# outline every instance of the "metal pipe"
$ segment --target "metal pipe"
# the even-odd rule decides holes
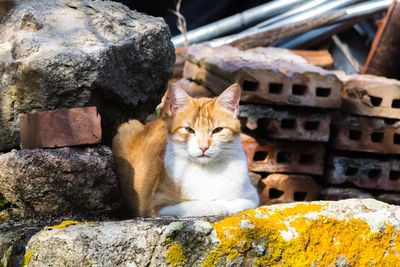
[[[283,38],[279,39],[277,38],[267,38],[264,43],[260,43],[260,37],[265,37],[272,33],[276,34],[279,29],[290,28],[290,25],[294,26],[297,24],[302,25],[313,20],[316,20],[322,17],[335,14],[334,18],[329,20],[319,21],[322,23],[315,23],[316,28],[325,25],[329,25],[335,23],[347,21],[353,21],[355,23],[359,22],[376,13],[383,11],[389,6],[392,1],[390,0],[380,0],[378,1],[370,1],[366,3],[356,5],[340,9],[336,11],[325,12],[323,16],[320,14],[315,14],[311,16],[306,12],[305,14],[301,14],[302,19],[296,18],[292,21],[288,22],[288,20],[281,21],[253,32],[245,32],[213,40],[208,43],[212,46],[218,46],[228,44],[240,46],[240,42],[245,42],[244,47],[253,47],[263,45],[270,45],[279,41],[283,40]],[[283,33],[280,37],[292,37],[294,32],[298,33],[309,31],[310,27],[305,27],[301,30],[293,31],[285,36]],[[244,41],[247,39],[253,39],[251,40]],[[254,45],[250,43],[254,41]],[[259,36],[256,38],[253,36]]]
[[[306,0],[277,0],[249,9],[245,11],[212,23],[198,28],[194,30],[190,31],[186,34],[189,43],[196,43],[212,39],[234,30],[247,27],[262,20],[281,13],[289,7],[299,4]],[[181,34],[172,38],[172,41],[175,47],[183,46],[185,41],[185,37]]]

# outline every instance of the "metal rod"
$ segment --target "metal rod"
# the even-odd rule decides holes
[[[281,13],[289,7],[292,7],[306,1],[304,0],[277,0],[249,9],[243,12],[198,28],[187,33],[187,37],[190,44],[212,39],[237,29],[244,28],[260,21]],[[172,41],[175,47],[183,46],[185,41],[185,37],[181,34],[172,38]]]
[[[212,46],[218,46],[228,44],[240,47],[244,49],[259,46],[270,45],[289,37],[306,32],[318,27],[331,24],[350,20],[354,22],[354,24],[366,19],[366,18],[384,10],[390,5],[391,0],[382,0],[378,1],[370,1],[366,3],[360,4],[345,8],[340,9],[336,11],[325,12],[322,17],[321,14],[310,16],[306,14],[302,14],[302,20],[292,22],[282,21],[253,32],[241,32],[241,33],[213,40],[208,43]],[[330,19],[323,19],[326,15]],[[288,32],[282,32],[283,29]],[[270,36],[274,34],[277,36]],[[298,29],[295,27],[301,27]]]

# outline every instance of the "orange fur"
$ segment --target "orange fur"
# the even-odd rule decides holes
[[[190,196],[185,196],[181,191],[179,186],[167,174],[163,160],[169,135],[175,143],[187,143],[190,135],[187,129],[189,127],[197,130],[199,146],[210,147],[215,142],[230,143],[233,136],[237,136],[240,132],[240,122],[229,110],[225,109],[217,99],[203,98],[195,99],[189,97],[188,102],[175,115],[171,106],[172,116],[155,120],[144,126],[138,120],[132,120],[120,126],[117,134],[113,140],[113,154],[115,158],[120,189],[125,199],[130,205],[134,215],[145,216],[155,216],[162,207],[190,200]],[[218,127],[224,127],[223,131],[213,134],[213,131]]]

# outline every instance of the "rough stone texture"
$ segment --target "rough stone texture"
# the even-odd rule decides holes
[[[30,238],[36,233],[43,229],[39,226],[20,225],[14,226],[4,224],[0,224],[0,266],[22,266],[23,260],[23,256],[25,251],[25,247]]]
[[[201,83],[218,95],[232,83],[239,83],[242,88],[242,96],[241,101],[253,103],[301,106],[328,108],[339,108],[341,103],[340,92],[343,85],[334,73],[312,65],[308,64],[305,59],[283,49],[273,48],[257,48],[244,51],[229,46],[213,47],[205,45],[194,45],[189,48],[184,70],[184,77]]]
[[[342,92],[342,111],[352,114],[381,117],[386,118],[392,118],[396,119],[400,118],[400,81],[371,75],[338,75],[344,83],[344,86]]]
[[[20,123],[21,145],[21,149],[44,148],[49,148],[69,146],[89,144],[96,144],[101,142],[102,133],[101,124],[101,119],[95,107],[85,107],[83,108],[59,109],[52,111],[34,112],[36,113],[23,114],[19,116]]]
[[[305,143],[296,143],[296,144],[281,142],[279,143],[267,142],[263,140],[257,140],[248,135],[242,134],[241,139],[247,158],[249,170],[255,172],[268,172],[272,173],[276,172],[293,173],[302,173],[319,175],[323,174],[325,148],[320,144],[316,143],[312,145]]]
[[[144,120],[147,114],[155,108],[164,92],[164,87],[172,72],[174,53],[167,24],[161,18],[154,18],[131,10],[119,3],[110,1],[66,0],[39,0],[37,1],[19,1],[9,15],[5,17],[0,32],[0,150],[7,150],[19,146],[19,131],[18,114],[30,112],[34,110],[52,110],[58,108],[66,108],[86,106],[96,106],[103,120],[104,141],[110,141],[117,126],[122,122],[134,117]]]
[[[329,142],[331,117],[330,119],[330,114],[322,112],[318,113],[314,111],[284,110],[263,106],[251,105],[240,105],[239,118],[242,124],[242,127],[253,132],[258,136],[266,138],[267,137],[279,139],[299,140],[304,141],[325,142]]]
[[[16,150],[0,155],[0,193],[17,208],[21,216],[35,216],[48,217],[72,215],[86,216],[91,215],[110,215],[119,205],[119,195],[116,178],[113,168],[111,149],[105,146],[98,146],[86,148],[66,148],[52,149]]]
[[[364,158],[351,158],[336,156],[330,158],[329,163],[328,177],[327,182],[331,184],[338,184],[351,183],[362,188],[376,189],[400,191],[400,161],[395,159],[391,160],[384,160]]]
[[[268,205],[272,204],[299,201],[312,201],[317,199],[319,191],[319,187],[313,179],[312,177],[303,175],[271,174],[261,180],[259,187],[261,187],[260,200],[260,205]]]
[[[335,126],[336,132],[334,136],[334,149],[341,150],[372,152],[395,154],[400,153],[400,122],[397,121],[392,124],[388,124],[382,119],[340,115],[335,119],[333,123]]]
[[[158,219],[80,224],[63,228],[43,230],[32,237],[28,244],[25,254],[25,263],[29,266],[167,266],[370,266],[398,266],[400,262],[400,207],[393,206],[371,199],[357,200],[353,199],[336,202],[320,202],[281,204],[245,211],[233,216],[211,223],[201,219],[176,220]]]

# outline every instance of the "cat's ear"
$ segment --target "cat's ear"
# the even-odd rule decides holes
[[[238,111],[240,98],[241,92],[240,86],[238,84],[234,84],[228,88],[218,97],[216,101],[224,108],[229,111],[235,116],[237,115]]]
[[[168,97],[168,101],[171,115],[175,117],[176,113],[183,109],[190,101],[191,97],[181,88],[176,84],[170,84],[169,86],[167,95]]]

